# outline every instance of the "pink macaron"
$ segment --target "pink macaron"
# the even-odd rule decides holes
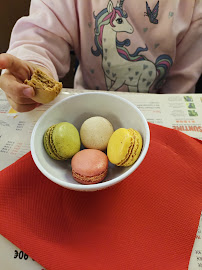
[[[107,155],[103,152],[99,150],[93,149],[85,149],[81,151],[80,151],[74,155],[71,162],[72,172],[73,178],[78,182],[82,184],[86,184],[86,185],[99,183],[99,182],[103,181],[107,174],[108,168],[108,159]]]

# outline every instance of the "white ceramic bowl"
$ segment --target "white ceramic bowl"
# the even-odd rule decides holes
[[[123,180],[137,169],[145,157],[149,147],[150,139],[150,132],[148,124],[145,118],[139,109],[133,104],[125,99],[114,94],[103,92],[88,92],[75,95],[65,98],[48,109],[38,120],[33,130],[31,138],[31,153],[34,161],[39,170],[50,180],[65,188],[80,191],[94,191],[103,189],[111,186]],[[85,185],[78,183],[73,179],[71,169],[71,161],[57,161],[50,158],[44,150],[43,141],[43,136],[45,132],[51,125],[65,121],[72,123],[79,131],[83,122],[88,118],[93,116],[101,116],[107,118],[112,124],[115,130],[119,128],[132,128],[137,130],[141,133],[143,140],[143,147],[140,155],[137,161],[130,167],[118,167],[109,163],[108,175],[103,182],[97,184]]]

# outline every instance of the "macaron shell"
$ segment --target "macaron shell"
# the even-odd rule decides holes
[[[106,154],[99,150],[93,149],[85,149],[81,151],[74,155],[71,162],[72,170],[72,174],[75,180],[83,184],[94,184],[100,182],[106,177],[108,169],[108,159]]]

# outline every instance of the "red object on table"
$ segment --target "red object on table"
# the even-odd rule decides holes
[[[63,188],[48,180],[36,167],[29,153],[0,173],[0,233],[42,265],[49,270],[71,269],[76,270],[121,270],[125,269],[134,270],[160,269],[183,270],[187,269],[199,222],[202,205],[202,142],[177,131],[159,126],[150,124],[151,136],[151,142],[148,153],[144,161],[134,173],[122,182],[110,188],[94,192],[76,192]]]

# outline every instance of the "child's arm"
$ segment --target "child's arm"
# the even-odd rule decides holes
[[[166,81],[160,93],[166,93],[179,92],[179,88],[181,93],[187,92],[187,88],[191,92],[195,92],[195,86],[202,72],[202,0],[195,0],[195,6],[191,24],[189,29],[177,45],[176,52],[176,57],[173,65],[170,71]]]
[[[0,69],[4,69],[3,74],[0,78],[0,87],[4,90],[11,105],[18,111],[26,111],[31,110],[36,107],[36,103],[30,99],[35,93],[31,90],[26,90],[26,98],[23,91],[25,87],[23,84],[23,79],[29,79],[35,65],[45,68],[45,72],[49,72],[57,81],[59,77],[63,77],[68,72],[70,65],[70,48],[75,46],[74,42],[70,33],[74,32],[74,37],[78,31],[76,30],[77,26],[76,13],[73,0],[69,0],[67,4],[62,1],[50,1],[46,0],[42,1],[36,0],[32,0],[30,8],[30,16],[21,18],[16,24],[12,32],[8,54],[0,55]],[[21,72],[25,75],[21,80]]]
[[[30,7],[30,15],[27,17],[23,17],[19,20],[17,22],[13,29],[8,52],[9,53],[23,60],[30,61],[35,64],[42,65],[51,71],[55,79],[62,77],[69,71],[70,63],[70,47],[74,47],[72,36],[72,32],[76,32],[76,26],[77,22],[76,17],[76,11],[72,8],[74,1],[70,0],[68,4],[64,3],[67,1],[52,1],[46,0],[42,1],[36,0],[32,0]]]

